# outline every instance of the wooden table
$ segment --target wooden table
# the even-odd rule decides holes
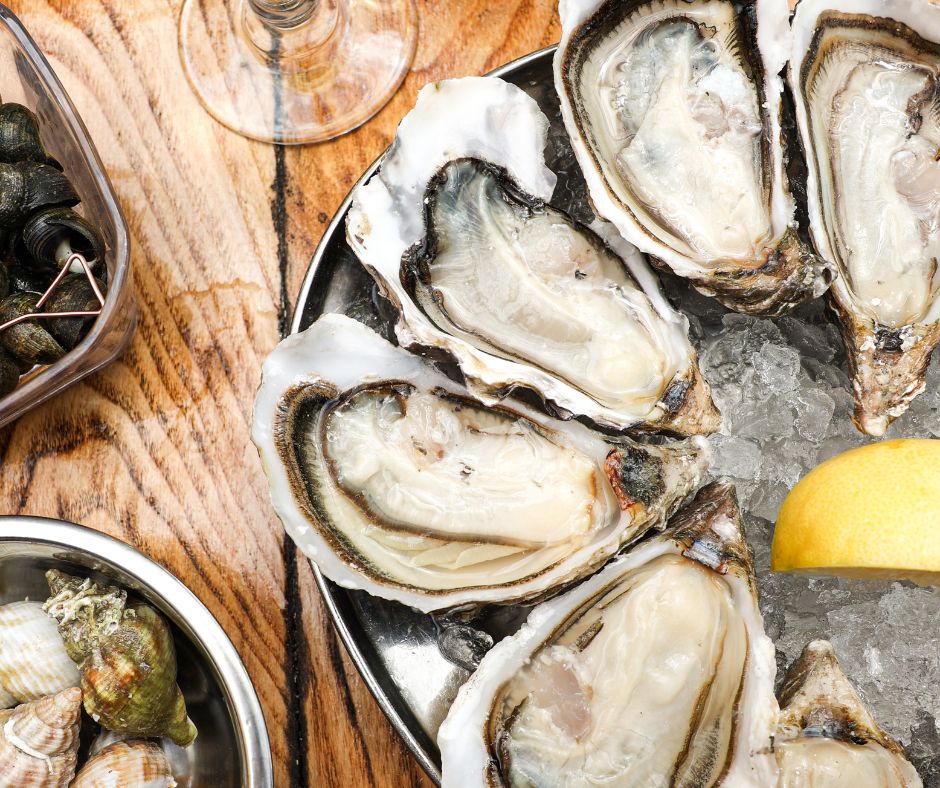
[[[403,88],[373,121],[345,138],[319,146],[285,149],[247,141],[210,120],[189,89],[177,53],[178,0],[7,0],[47,55],[87,124],[120,198],[129,223],[140,320],[138,332],[124,358],[0,432],[0,512],[45,515],[84,523],[135,545],[179,576],[215,614],[242,655],[262,702],[271,739],[277,785],[398,786],[429,784],[383,717],[336,638],[319,599],[309,564],[282,535],[248,431],[262,360],[283,333],[311,254],[332,214],[365,168],[391,141],[396,126],[423,84],[445,77],[480,74],[559,38],[553,0],[419,0],[419,51]]]

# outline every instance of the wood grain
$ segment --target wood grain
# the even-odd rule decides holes
[[[116,188],[130,226],[136,292],[141,314],[139,331],[124,358],[0,432],[0,512],[37,514],[79,521],[132,543],[178,575],[216,615],[242,656],[261,699],[271,738],[277,785],[354,786],[404,786],[428,784],[374,703],[328,623],[308,565],[282,538],[256,453],[248,440],[252,402],[263,359],[280,337],[311,255],[330,217],[363,170],[386,146],[420,86],[441,77],[478,74],[558,39],[552,0],[421,0],[419,45],[414,67],[398,95],[371,121],[351,135],[319,146],[285,149],[247,141],[213,122],[191,94],[177,56],[178,0],[15,0],[8,2],[48,56],[85,121]]]

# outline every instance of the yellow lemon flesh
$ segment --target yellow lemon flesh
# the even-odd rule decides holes
[[[783,503],[777,521],[772,548],[771,569],[781,572],[792,571],[866,578],[908,579],[926,585],[940,585],[940,440],[906,439],[883,441],[847,451],[817,466],[795,486]]]

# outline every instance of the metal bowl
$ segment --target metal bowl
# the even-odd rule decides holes
[[[178,682],[185,698],[189,715],[200,732],[194,744],[185,750],[189,762],[189,786],[268,788],[273,785],[271,756],[267,732],[259,701],[246,671],[230,640],[205,606],[177,578],[132,547],[84,526],[47,518],[12,516],[0,517],[0,604],[25,599],[44,599],[49,595],[43,572],[54,567],[70,573],[85,573],[118,585],[146,600],[166,616],[172,626],[178,657]]]

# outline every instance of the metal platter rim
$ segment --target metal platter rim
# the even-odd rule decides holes
[[[358,622],[342,613],[340,600],[335,596],[335,587],[324,577],[315,563],[311,562],[316,582],[335,629],[364,682],[387,718],[410,751],[435,784],[440,785],[441,775],[435,758],[423,745],[419,737],[403,718],[383,683],[372,669],[358,639],[363,633]],[[324,233],[312,257],[295,303],[289,334],[301,332],[306,307],[317,273],[325,259],[328,248],[338,233],[344,234],[344,221],[357,187],[368,180],[376,171],[385,155],[387,149],[369,166],[341,203]],[[503,77],[510,76],[536,62],[553,56],[557,46],[552,45],[528,54],[489,72],[487,76]]]

